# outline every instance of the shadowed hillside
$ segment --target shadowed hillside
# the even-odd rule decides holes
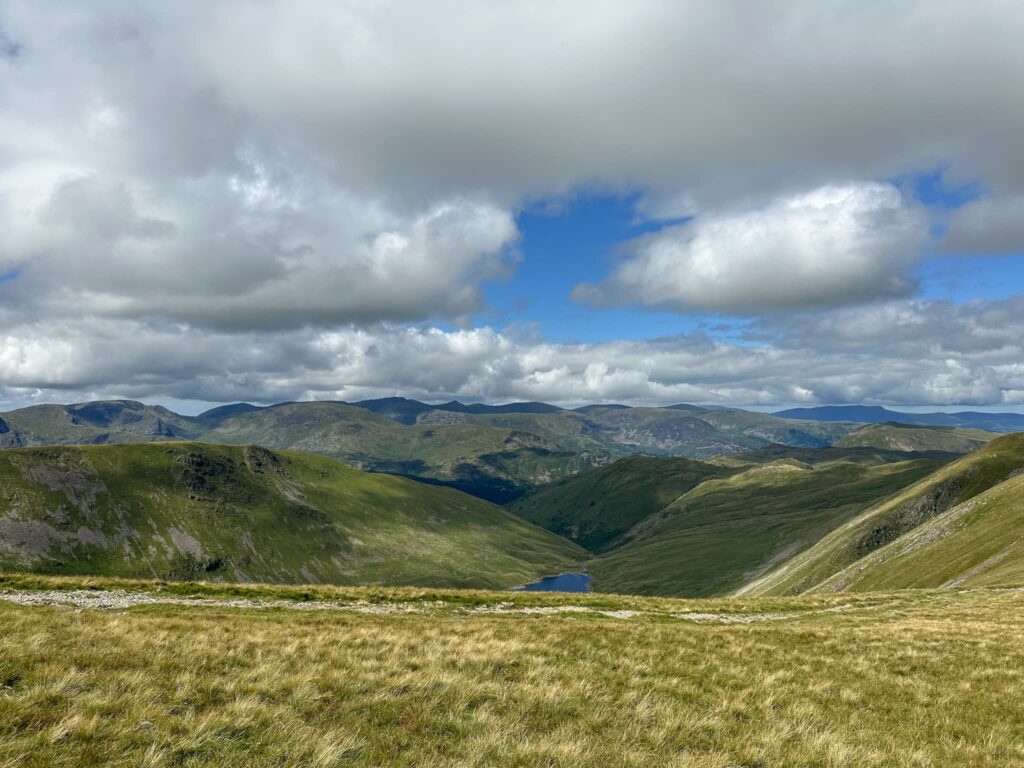
[[[510,510],[534,523],[568,538],[595,553],[614,548],[628,531],[706,479],[728,474],[731,470],[682,458],[659,458],[638,456],[619,460],[607,467],[535,490],[508,506]]]

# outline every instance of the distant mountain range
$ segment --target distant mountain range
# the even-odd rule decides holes
[[[873,424],[892,422],[911,425],[959,427],[1006,433],[1024,430],[1024,414],[1010,413],[992,413],[969,411],[950,413],[935,412],[929,413],[911,413],[890,410],[879,406],[851,406],[827,406],[789,409],[776,412],[772,414],[780,418],[826,422],[853,422]]]
[[[263,407],[243,403],[218,407],[196,416],[182,416],[162,407],[131,401],[102,401],[69,405],[38,405],[1,414],[0,447],[73,444],[133,443],[172,440],[192,440],[222,444],[251,444],[324,453],[360,469],[397,474],[452,486],[493,501],[505,502],[533,487],[609,463],[617,458],[637,453],[702,458],[754,450],[777,444],[810,447],[828,446],[859,425],[788,420],[766,414],[680,405],[667,408],[637,408],[599,405],[570,410],[542,403],[516,403],[498,406],[452,402],[434,405],[400,397],[358,402],[292,402]]]
[[[544,403],[528,402],[493,405],[452,402],[433,404],[398,397],[352,402],[288,402],[267,406],[240,403],[216,407],[197,416],[180,415],[165,408],[126,400],[31,406],[0,415],[0,447],[75,444],[134,443],[173,440],[191,440],[222,444],[259,444],[269,448],[294,449],[327,454],[359,469],[396,474],[457,488],[502,504],[531,489],[636,454],[703,459],[764,449],[777,445],[817,449],[835,444],[891,450],[966,452],[995,435],[977,431],[968,414],[927,414],[922,418],[960,419],[954,427],[923,425],[913,432],[894,426],[864,426],[905,415],[876,408],[809,409],[790,411],[800,419],[729,408],[711,408],[682,404],[659,408],[618,405],[590,405],[571,410]],[[1023,415],[975,414],[996,431],[1012,430]]]

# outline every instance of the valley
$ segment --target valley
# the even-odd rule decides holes
[[[224,0],[220,2],[0,0],[0,768],[1024,768],[1024,107],[1024,2],[763,2]]]
[[[492,406],[448,403],[437,406],[393,398],[359,403],[286,403],[266,408],[237,403],[190,418],[132,401],[107,401],[67,406],[38,406],[4,414],[6,444],[47,443],[0,451],[0,568],[41,573],[246,582],[404,585],[513,588],[579,572],[581,588],[598,592],[687,597],[861,589],[877,583],[894,586],[939,586],[969,582],[1015,586],[1016,549],[982,546],[969,531],[950,537],[944,514],[971,528],[974,499],[991,489],[992,501],[976,508],[1006,510],[982,524],[1014,530],[1014,494],[999,485],[1024,468],[1023,437],[951,426],[830,422],[822,429],[738,409],[585,407],[570,411],[537,402]],[[972,555],[948,559],[941,583],[926,573],[921,554],[897,570],[891,555],[925,539],[938,551],[969,540]]]

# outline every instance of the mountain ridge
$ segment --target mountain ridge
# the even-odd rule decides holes
[[[788,419],[831,422],[844,421],[877,424],[889,422],[912,425],[961,427],[1008,433],[1024,430],[1024,414],[1008,412],[1004,413],[991,413],[975,411],[918,413],[896,411],[880,406],[845,405],[841,406],[823,406],[789,409],[773,412],[772,415]]]
[[[0,435],[0,447],[60,444],[95,444],[160,441],[180,439],[229,444],[258,443],[270,448],[307,450],[327,454],[361,469],[402,475],[455,487],[496,502],[507,502],[533,487],[603,465],[619,457],[639,453],[700,459],[761,448],[776,443],[818,447],[830,444],[856,426],[793,421],[749,412],[681,405],[666,408],[598,406],[572,411],[542,403],[512,403],[496,406],[451,402],[434,405],[404,398],[386,398],[355,403],[336,401],[285,402],[267,406],[240,403],[219,406],[195,416],[186,416],[128,399],[63,405],[37,405],[1,414],[9,429]]]

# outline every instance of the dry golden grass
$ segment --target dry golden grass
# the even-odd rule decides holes
[[[340,610],[311,611],[158,605],[111,611],[22,606],[0,601],[0,767],[12,766],[666,766],[714,768],[729,766],[1024,766],[1024,594],[977,590],[969,593],[933,592],[755,601],[643,601],[602,597],[601,606],[649,611],[626,619],[584,614],[472,614],[472,606],[510,600],[517,606],[567,606],[587,597],[468,593],[427,605],[421,613],[373,615]],[[747,623],[672,618],[697,612],[715,614],[734,608],[737,615],[775,618]],[[392,599],[419,599],[425,593],[394,590]]]

